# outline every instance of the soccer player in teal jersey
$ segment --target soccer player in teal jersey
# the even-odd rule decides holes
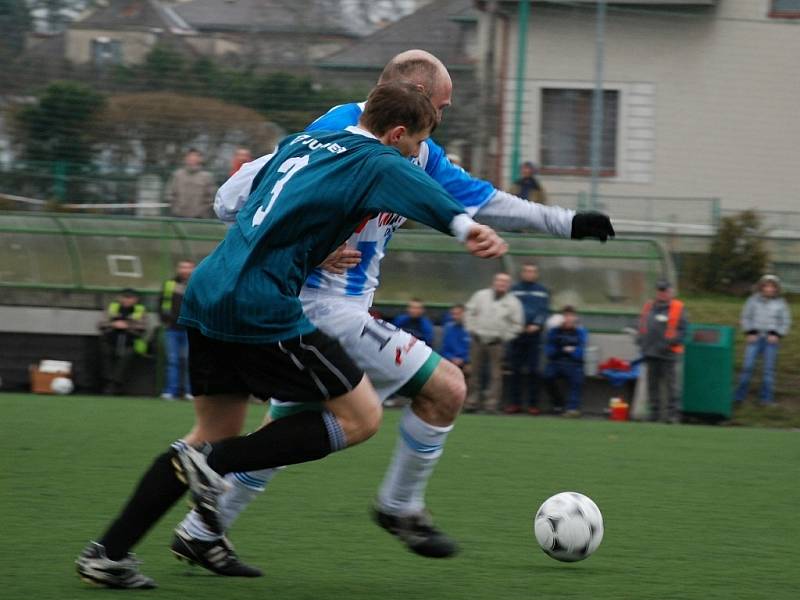
[[[505,244],[490,228],[473,222],[459,203],[404,157],[413,156],[436,124],[436,111],[427,96],[409,82],[380,85],[372,93],[359,125],[343,131],[293,135],[284,140],[258,177],[254,190],[225,239],[195,271],[187,289],[179,322],[188,328],[191,387],[196,396],[197,428],[157,458],[140,482],[131,499],[99,542],[90,542],[76,562],[79,575],[90,582],[116,588],[154,588],[155,582],[141,573],[129,551],[189,487],[198,510],[209,529],[219,531],[217,500],[227,485],[221,476],[230,472],[269,468],[313,460],[369,439],[378,429],[382,408],[372,384],[335,341],[317,330],[305,316],[297,296],[309,273],[351,234],[359,223],[379,212],[392,211],[458,237],[477,257],[499,257],[507,250]],[[325,403],[323,412],[302,412],[271,423],[250,436],[225,439],[212,433],[242,429],[249,395]],[[259,570],[237,563],[250,576],[260,575]]]

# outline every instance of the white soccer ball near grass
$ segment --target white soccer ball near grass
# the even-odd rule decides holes
[[[64,395],[70,394],[74,389],[74,385],[71,379],[64,377],[57,377],[52,380],[51,385],[51,389],[55,394]]]
[[[604,531],[602,514],[596,504],[585,495],[575,492],[562,492],[549,498],[541,505],[534,518],[534,534],[540,546],[545,553],[556,560],[567,562],[581,561],[591,555],[601,543]]]

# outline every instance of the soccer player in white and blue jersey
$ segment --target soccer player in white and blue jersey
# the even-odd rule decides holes
[[[393,233],[406,219],[391,213],[383,213],[362,223],[346,243],[351,252],[360,252],[360,263],[340,274],[318,268],[308,278],[300,295],[306,315],[321,330],[340,341],[354,361],[367,372],[382,399],[398,391],[414,400],[403,413],[396,450],[376,500],[373,516],[379,525],[400,538],[412,551],[427,557],[450,557],[458,551],[454,541],[434,526],[425,508],[424,491],[464,400],[466,389],[462,372],[422,342],[387,323],[373,319],[368,312],[378,283],[380,264]],[[412,161],[456,198],[468,214],[499,229],[543,231],[561,237],[606,239],[614,234],[608,217],[598,213],[583,213],[529,202],[495,188],[491,183],[475,178],[449,161],[441,147],[429,138]],[[411,81],[427,92],[439,114],[450,104],[452,84],[444,64],[425,51],[413,50],[397,55],[385,68],[378,83],[401,80]],[[233,489],[222,499],[221,514],[226,528],[274,476],[275,470],[228,475]],[[223,221],[231,221],[250,192],[254,176],[268,156],[245,165],[218,192],[214,209]],[[204,546],[219,537],[207,531],[197,514],[190,514],[177,529],[172,551],[210,569]],[[336,106],[309,126],[307,130],[343,129],[357,122],[366,103]],[[274,399],[270,417],[276,418],[315,406],[289,403]]]
[[[112,588],[152,588],[155,582],[141,574],[129,551],[186,490],[187,483],[207,528],[219,529],[217,499],[225,488],[223,474],[315,460],[368,439],[378,428],[381,416],[380,400],[367,376],[347,355],[337,341],[318,330],[305,314],[298,295],[311,270],[342,243],[365,218],[391,210],[458,237],[474,255],[489,258],[501,256],[508,247],[490,228],[473,222],[458,202],[404,158],[418,154],[420,144],[437,124],[436,112],[427,96],[411,83],[397,82],[376,87],[369,96],[370,105],[356,125],[343,130],[296,134],[285,139],[254,180],[254,189],[223,241],[195,270],[186,291],[178,323],[188,328],[190,374],[197,418],[196,428],[158,457],[143,477],[124,509],[98,542],[90,543],[76,562],[81,578]],[[247,437],[230,438],[243,427],[249,394],[314,403],[319,410],[302,412],[279,419]],[[217,572],[255,577],[261,573],[238,562],[229,545],[217,541],[210,550]],[[203,445],[203,454],[193,447]]]

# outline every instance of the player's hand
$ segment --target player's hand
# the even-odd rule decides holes
[[[484,225],[476,224],[470,229],[465,242],[466,247],[470,253],[481,258],[497,258],[502,256],[508,251],[508,245],[494,230],[489,227]]]
[[[335,274],[344,274],[347,270],[356,266],[361,262],[361,252],[349,247],[344,243],[328,256],[318,267]]]
[[[583,211],[575,214],[572,221],[571,238],[576,239],[593,238],[605,242],[607,239],[615,237],[615,232],[609,217],[602,213],[594,211]]]

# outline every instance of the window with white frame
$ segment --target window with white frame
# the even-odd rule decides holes
[[[540,168],[543,173],[558,174],[587,175],[591,170],[592,101],[593,89],[543,88],[541,92],[540,163]],[[606,89],[603,93],[603,121],[601,141],[601,176],[615,176],[617,171],[617,138],[619,103],[619,91]]]
[[[106,37],[99,37],[92,40],[91,45],[91,49],[92,61],[94,65],[100,67],[110,65],[118,65],[122,63],[122,44],[120,40],[116,40]]]
[[[771,3],[769,16],[773,18],[800,18],[800,0],[771,0]]]

